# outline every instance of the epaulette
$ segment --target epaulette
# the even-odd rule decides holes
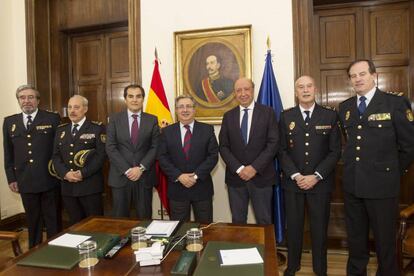
[[[295,108],[295,106],[293,107],[291,107],[283,110],[283,112],[286,112]]]
[[[336,110],[335,107],[326,105],[325,105],[321,107],[323,107],[323,108],[334,111]]]
[[[96,121],[91,121],[91,123],[98,125],[102,125],[102,122]]]
[[[405,94],[402,92],[388,91],[384,91],[384,93],[395,96],[402,96]]]
[[[62,127],[68,125],[70,123],[63,123],[57,126],[59,127],[57,128]]]

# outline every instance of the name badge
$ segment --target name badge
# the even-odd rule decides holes
[[[95,134],[93,133],[86,133],[84,134],[83,134],[78,138],[83,139],[91,139],[95,138]]]
[[[38,125],[37,127],[36,125],[36,130],[43,130],[47,129],[52,128],[52,125]]]
[[[375,113],[377,114],[373,114],[369,115],[368,120],[369,121],[380,121],[391,120],[391,114],[389,113]]]
[[[318,126],[315,126],[315,129],[318,130],[325,130],[330,129],[333,127],[330,125],[322,125]]]

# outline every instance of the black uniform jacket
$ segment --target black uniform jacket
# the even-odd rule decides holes
[[[4,163],[8,184],[17,181],[20,193],[37,193],[46,191],[58,186],[58,181],[48,173],[48,163],[51,159],[53,148],[53,141],[56,128],[59,124],[61,117],[57,114],[39,109],[37,114],[30,127],[26,129],[23,122],[23,117],[22,113],[9,116],[4,119],[3,130],[4,156]]]
[[[346,141],[343,156],[344,165],[343,174],[343,183],[345,191],[363,198],[384,198],[397,196],[399,192],[400,178],[404,170],[412,161],[414,157],[414,130],[412,110],[407,98],[383,92],[377,89],[361,119],[357,107],[357,97],[352,97],[340,104],[339,114]]]
[[[158,150],[158,158],[161,168],[168,177],[168,197],[177,200],[203,200],[210,199],[213,194],[213,184],[211,176],[211,172],[217,164],[218,158],[218,145],[216,137],[214,133],[214,128],[207,124],[195,121],[192,133],[191,144],[189,155],[189,160],[186,160],[182,147],[180,124],[176,123],[167,127],[162,129],[160,144]],[[196,184],[189,189],[184,186],[176,179],[183,173],[191,173],[194,172],[198,177]]]
[[[106,157],[105,148],[105,127],[100,123],[92,122],[86,119],[74,138],[71,133],[72,123],[64,124],[58,127],[55,138],[53,156],[53,164],[58,175],[61,179],[62,195],[67,196],[81,196],[103,192],[103,179],[102,168]],[[64,180],[64,176],[71,170],[75,171],[80,169],[83,179],[82,181],[74,183]],[[91,150],[82,167],[77,160],[75,163],[75,155],[83,150]]]
[[[334,170],[339,158],[341,154],[341,136],[338,125],[338,117],[335,111],[316,104],[308,126],[306,125],[298,105],[281,113],[279,124],[281,149],[279,155],[279,160],[281,164],[284,175],[283,188],[287,190],[298,192],[308,192],[312,193],[321,192],[331,192],[334,187]],[[295,181],[291,179],[291,175],[295,173],[300,173],[304,175],[314,174],[317,171],[323,178],[311,190],[303,190],[298,187]]]

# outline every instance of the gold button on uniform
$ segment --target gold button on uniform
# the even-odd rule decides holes
[[[305,155],[308,156],[310,154],[307,152],[305,152]]]
[[[362,129],[362,125],[358,125],[358,129]]]
[[[34,163],[32,162],[35,160],[31,159],[29,161],[30,163]]]
[[[359,161],[361,159],[358,157],[356,157],[356,161]]]
[[[305,146],[309,146],[309,143],[307,142],[306,141]]]
[[[71,160],[68,162],[71,164],[74,162]]]
[[[33,144],[29,143],[26,145],[30,146]]]
[[[308,138],[309,134],[310,133],[305,133],[305,137],[306,135]]]
[[[70,144],[70,147],[74,147],[74,144]]]
[[[31,135],[29,134],[28,133],[27,138],[31,138]]]
[[[382,125],[380,124],[377,126],[380,128],[382,128]]]
[[[70,155],[73,155],[73,152],[70,152]]]
[[[360,148],[359,145],[358,147],[357,145],[356,150],[358,150],[359,152]]]
[[[386,171],[390,171],[390,168],[386,168]]]
[[[32,151],[28,151],[28,154],[32,154]]]
[[[357,138],[359,141],[361,138],[361,136],[358,135]]]

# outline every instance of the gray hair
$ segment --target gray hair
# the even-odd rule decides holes
[[[71,96],[69,100],[73,98],[80,98],[82,101],[82,105],[86,107],[88,107],[88,99],[85,97],[81,95],[77,94],[75,95],[72,96],[72,98]]]
[[[40,99],[40,93],[33,85],[26,84],[19,86],[16,90],[16,97],[18,100],[19,94],[19,93],[25,90],[33,90],[35,92],[37,100],[38,99]]]
[[[177,106],[179,101],[182,99],[190,99],[193,103],[194,107],[196,106],[196,102],[194,98],[192,96],[188,95],[181,95],[177,97],[176,96],[175,102],[175,106]]]

